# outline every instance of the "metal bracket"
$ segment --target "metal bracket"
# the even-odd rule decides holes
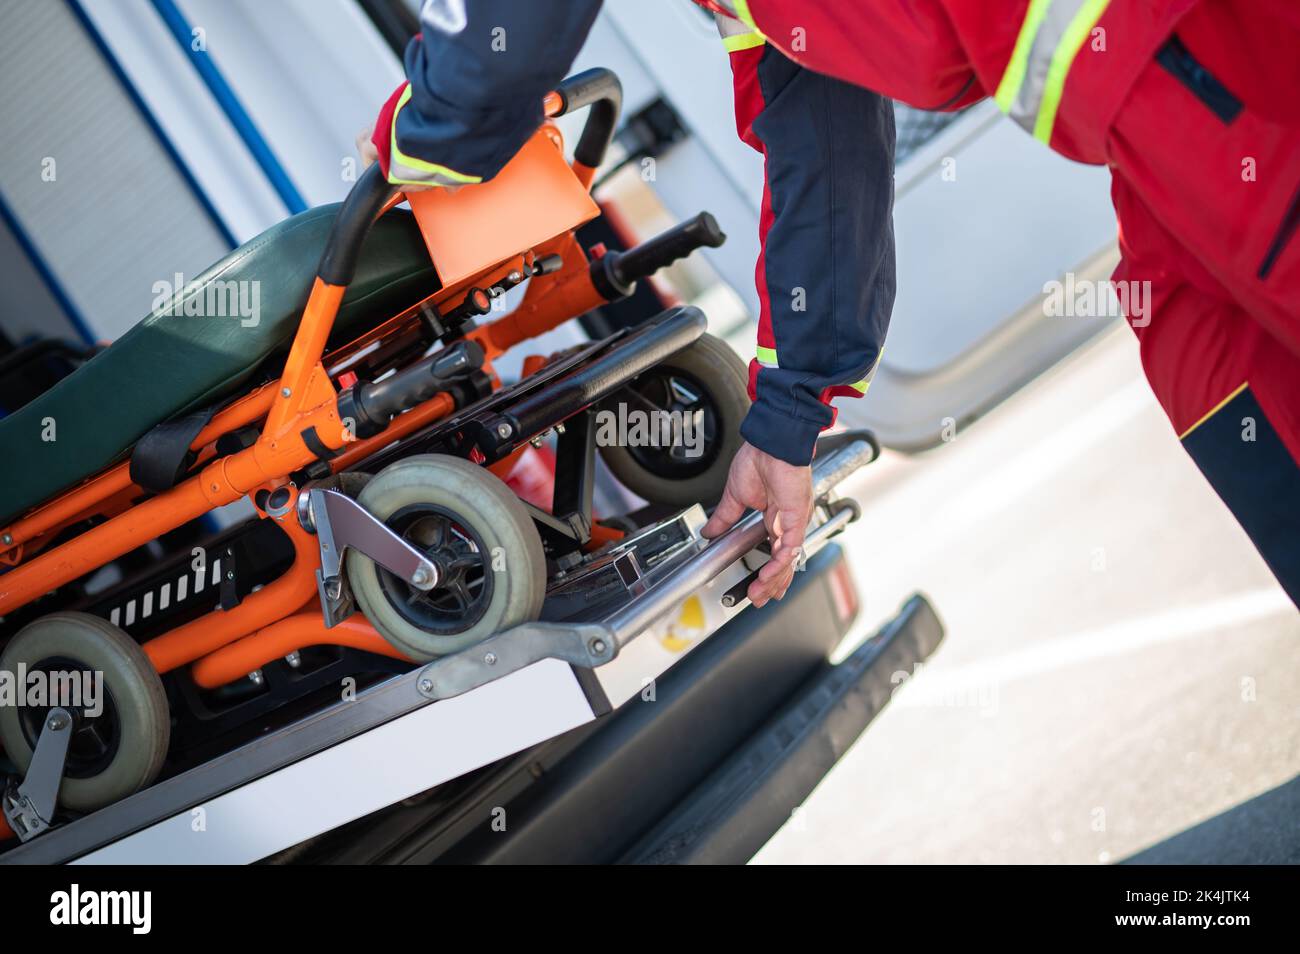
[[[227,546],[223,552],[221,558],[221,577],[219,583],[219,605],[222,610],[231,610],[240,603],[237,587],[237,576],[235,552],[233,547]]]
[[[26,842],[50,828],[52,824],[60,785],[62,780],[73,721],[71,713],[62,707],[56,707],[48,712],[24,780],[20,784],[10,778],[0,803],[6,820],[20,840]]]
[[[678,552],[678,547],[689,547],[696,552],[707,543],[699,534],[708,519],[700,504],[695,504],[673,517],[656,524],[641,529],[610,546],[605,553],[635,552],[639,546],[653,538],[657,549]]]
[[[325,577],[322,570],[318,569],[315,574],[325,628],[329,629],[356,613],[356,604],[346,577],[341,574],[328,578]]]
[[[454,697],[495,679],[549,658],[560,659],[576,666],[594,668],[612,660],[618,652],[618,644],[612,631],[601,623],[572,624],[537,621],[520,625],[488,638],[471,648],[428,664],[421,672],[416,684],[421,695],[436,700]]]
[[[299,506],[299,519],[304,528],[319,536],[321,566],[316,575],[326,628],[331,628],[356,610],[343,573],[343,560],[346,549],[355,549],[418,589],[426,591],[437,585],[441,575],[437,565],[391,530],[350,497],[336,490],[311,488],[306,495],[306,506]]]

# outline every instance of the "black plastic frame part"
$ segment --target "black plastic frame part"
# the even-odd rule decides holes
[[[403,439],[402,444],[382,449],[352,468],[373,474],[404,456],[415,453],[449,453],[470,457],[478,450],[486,463],[494,463],[527,441],[605,398],[640,374],[695,341],[705,330],[706,321],[700,310],[687,306],[674,308],[636,328],[619,332],[554,361],[530,376],[487,395]],[[509,435],[502,438],[499,426],[509,424]]]
[[[658,319],[648,324],[604,354],[545,388],[524,396],[497,417],[481,419],[472,430],[482,452],[495,460],[510,453],[523,442],[591,406],[691,344],[703,334],[707,326],[705,315],[694,306],[680,306],[666,312]],[[508,426],[505,437],[499,428],[502,421]]]
[[[384,206],[399,190],[398,186],[388,183],[377,162],[371,164],[356,181],[343,203],[333,223],[317,272],[318,277],[329,285],[346,287],[353,280],[364,241]]]
[[[617,127],[622,107],[622,87],[617,75],[607,68],[593,68],[564,79],[557,89],[563,105],[559,115],[564,115],[587,106],[592,108],[574,151],[575,161],[594,169],[601,165]]]
[[[788,819],[888,703],[897,687],[895,673],[910,672],[937,649],[944,636],[943,624],[925,597],[917,593],[907,600],[896,617],[839,664],[828,663],[804,683],[779,712],[740,746],[688,795],[680,799],[660,821],[617,860],[621,863],[652,864],[743,864],[750,860]]]
[[[714,217],[708,211],[702,211],[692,218],[678,224],[624,252],[608,253],[604,258],[613,258],[611,266],[613,277],[623,285],[628,286],[691,254],[701,247],[717,248],[723,245],[727,237]]]

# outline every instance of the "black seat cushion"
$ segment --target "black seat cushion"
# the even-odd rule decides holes
[[[303,212],[271,228],[229,254],[188,284],[179,298],[149,315],[100,354],[0,423],[0,525],[123,458],[137,440],[156,425],[193,409],[223,400],[248,385],[258,368],[293,339],[338,205],[329,205]],[[341,343],[436,291],[439,283],[412,215],[395,209],[378,220],[367,239],[355,279],[346,294],[330,340]],[[196,306],[198,295],[211,314]]]

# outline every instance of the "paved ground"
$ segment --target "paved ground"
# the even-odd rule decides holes
[[[927,593],[947,625],[946,642],[758,857],[758,862],[1300,862],[1300,619],[1229,514],[1182,452],[1141,379],[1132,336],[1121,327],[933,453],[880,460],[851,489],[865,505],[864,518],[847,538],[847,550],[866,602],[858,639],[888,616],[914,589]]]

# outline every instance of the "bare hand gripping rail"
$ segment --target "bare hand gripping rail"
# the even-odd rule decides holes
[[[435,660],[422,670],[416,685],[421,694],[432,699],[452,698],[546,658],[557,658],[579,667],[594,668],[612,661],[624,647],[677,607],[682,601],[761,544],[767,537],[760,512],[751,512],[730,529],[611,615],[600,621],[583,623],[538,621],[524,624],[496,635],[464,651]],[[878,448],[867,438],[850,435],[814,465],[814,498],[825,497],[839,483],[874,459]],[[805,552],[815,552],[851,518],[839,513],[807,534]]]

